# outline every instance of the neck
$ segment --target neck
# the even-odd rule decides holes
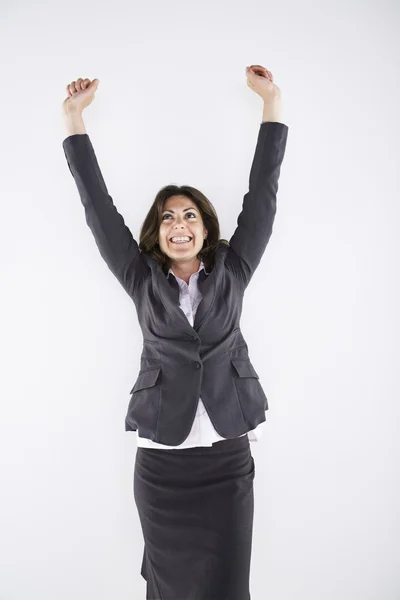
[[[175,275],[182,279],[188,283],[191,275],[199,270],[201,262],[196,256],[194,259],[188,261],[180,262],[172,262],[171,268]]]

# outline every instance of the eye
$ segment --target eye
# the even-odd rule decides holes
[[[187,214],[186,212],[186,216],[191,215],[195,217],[196,219],[196,214],[192,212],[188,212]],[[171,217],[172,215],[168,213],[166,214],[162,217],[162,220],[165,220],[165,217]]]

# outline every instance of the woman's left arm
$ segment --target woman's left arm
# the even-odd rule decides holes
[[[249,185],[249,191],[244,195],[242,210],[238,217],[237,226],[230,240],[230,246],[225,261],[225,265],[242,283],[245,288],[250,281],[262,257],[271,235],[276,212],[276,204],[280,171],[285,152],[288,133],[288,127],[280,121],[281,113],[280,90],[272,82],[272,77],[254,75],[253,72],[248,74],[248,85],[264,99],[263,121],[260,126],[256,148],[250,172]]]

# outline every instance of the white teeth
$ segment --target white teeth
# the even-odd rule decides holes
[[[188,237],[173,237],[171,240],[172,242],[177,243],[181,243],[190,241],[190,238]]]

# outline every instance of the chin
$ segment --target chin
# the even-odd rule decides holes
[[[160,245],[160,250],[166,255],[170,258],[175,259],[181,257],[187,259],[193,259],[197,257],[203,246],[197,248],[192,246],[194,245],[192,244],[186,248],[173,247],[170,243],[168,243],[162,246]]]

